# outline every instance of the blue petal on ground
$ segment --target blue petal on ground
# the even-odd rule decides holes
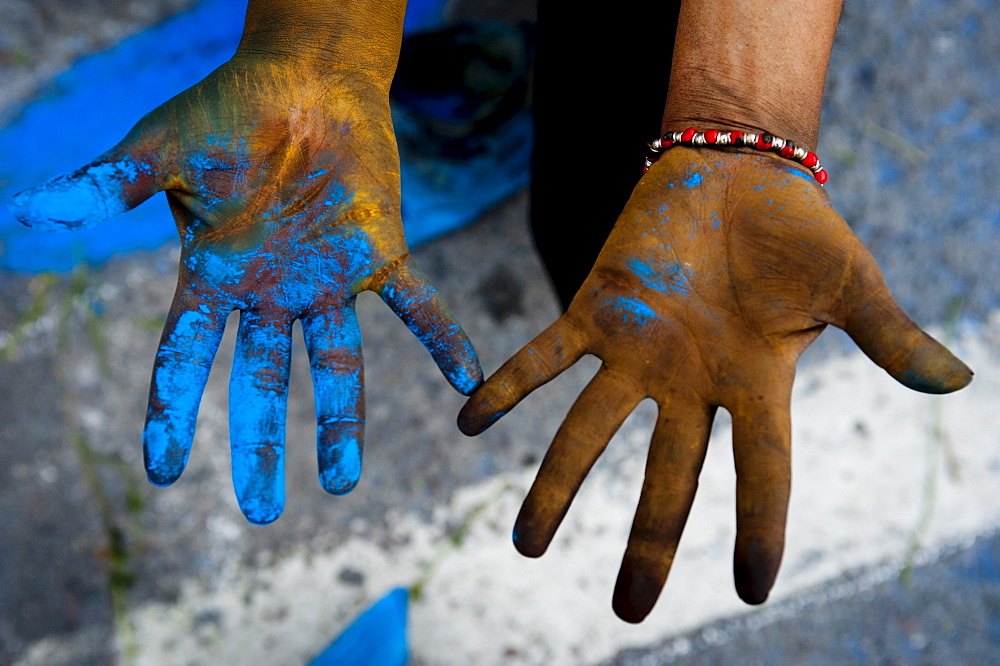
[[[17,192],[79,167],[115,145],[143,115],[202,79],[234,54],[242,29],[247,0],[202,0],[193,8],[124,41],[109,50],[80,59],[29,103],[10,124],[0,131],[0,268],[21,271],[69,270],[76,262],[100,263],[117,253],[139,249],[154,249],[175,238],[176,231],[163,195],[95,228],[68,233],[46,233],[23,228],[4,203]],[[422,242],[473,221],[484,211],[527,184],[532,128],[526,112],[514,117],[489,140],[490,148],[476,158],[460,162],[429,162],[401,154],[404,222],[410,244]],[[405,31],[426,30],[440,25],[446,0],[411,0],[408,7]]]
[[[398,587],[375,603],[360,616],[320,654],[311,662],[311,666],[403,666],[407,661],[408,654],[406,636],[408,591]]]

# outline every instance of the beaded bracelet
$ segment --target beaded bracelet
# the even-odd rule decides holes
[[[818,183],[822,185],[828,181],[828,174],[822,167],[815,153],[796,146],[793,142],[767,133],[760,134],[738,131],[726,131],[714,130],[698,131],[692,127],[680,132],[668,132],[648,145],[652,155],[646,158],[643,173],[645,173],[659,157],[659,153],[675,145],[698,146],[722,146],[743,147],[776,153],[782,157],[793,160],[810,169]]]

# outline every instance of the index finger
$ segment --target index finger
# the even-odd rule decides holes
[[[567,316],[563,315],[501,366],[470,398],[463,407],[458,418],[458,426],[465,435],[473,436],[485,430],[528,395],[572,366],[585,352],[584,341]]]
[[[232,309],[185,286],[179,286],[164,327],[152,374],[143,440],[145,466],[150,483],[161,486],[170,485],[179,478],[186,464],[191,448],[201,399],[228,316]]]
[[[482,371],[474,348],[471,342],[441,296],[408,256],[384,278],[376,288],[381,297],[426,348],[445,377],[454,388],[464,395],[470,395],[482,381]]]

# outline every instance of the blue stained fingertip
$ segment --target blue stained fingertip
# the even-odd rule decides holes
[[[83,228],[97,224],[109,217],[103,193],[91,183],[73,183],[62,177],[42,186],[21,192],[10,199],[9,205],[16,218],[26,226],[42,230],[62,230]]]
[[[362,458],[360,442],[355,438],[349,438],[338,443],[328,453],[327,460],[322,463],[319,475],[319,481],[322,487],[328,492],[335,495],[343,495],[352,491],[360,479],[362,471]],[[317,438],[322,442],[322,426]]]
[[[260,525],[271,523],[279,517],[283,510],[285,499],[284,480],[284,451],[281,445],[260,444],[244,446],[251,451],[238,452],[235,445],[232,452],[232,476],[239,506],[249,522]]]
[[[185,466],[187,458],[187,449],[173,444],[173,439],[169,433],[170,425],[159,420],[149,420],[146,425],[143,434],[143,439],[145,466],[148,480],[151,484],[161,487],[169,486],[179,478]]]

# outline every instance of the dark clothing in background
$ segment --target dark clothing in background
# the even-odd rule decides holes
[[[563,306],[567,307],[592,267],[617,218],[641,175],[648,142],[658,136],[666,97],[680,0],[661,2],[618,2],[598,12],[593,5],[539,0],[532,102],[535,121],[535,135],[530,212],[534,240]]]

